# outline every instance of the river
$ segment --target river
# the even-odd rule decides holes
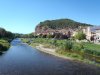
[[[20,39],[16,39],[11,42],[11,46],[9,50],[2,54],[0,52],[0,75],[100,75],[100,67],[92,66],[94,65],[85,64],[81,62],[74,61],[60,58],[46,53],[44,53],[36,49],[31,47],[26,44],[22,43]]]

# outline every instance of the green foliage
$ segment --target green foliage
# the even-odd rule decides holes
[[[73,45],[73,43],[69,40],[65,41],[65,42],[62,47],[63,47],[64,50],[70,51],[72,49]]]
[[[15,33],[15,38],[34,38],[35,36],[35,34],[34,33],[24,34]]]
[[[80,51],[81,49],[82,48],[78,45],[73,45],[73,46],[72,50],[75,51]]]
[[[73,45],[73,46],[72,50],[75,51],[82,51],[80,50],[84,49],[84,44],[82,43],[76,43],[76,41]]]
[[[79,32],[75,35],[75,38],[79,40],[83,40],[86,39],[86,35],[82,32],[81,31]]]
[[[0,38],[1,38],[5,37],[6,33],[6,30],[2,28],[0,28]]]
[[[48,38],[52,38],[52,36],[53,35],[49,34],[45,37]]]
[[[5,40],[1,39],[3,40],[0,40],[0,51],[4,51],[8,49],[10,46],[9,42]]]
[[[100,45],[95,44],[91,43],[86,43],[82,42],[80,43],[70,40],[56,40],[58,39],[54,40],[56,39],[46,38],[33,38],[32,40],[31,38],[32,42],[31,41],[30,45],[35,46],[39,45],[40,44],[44,45],[44,47],[48,48],[52,48],[56,49],[56,52],[60,54],[61,54],[71,57],[83,60],[86,59],[94,61],[94,57],[95,59],[95,61],[98,62],[100,61]],[[31,39],[24,39],[24,43],[26,40],[26,44],[28,40],[29,41]],[[91,48],[92,46],[92,50]]]
[[[100,56],[100,51],[98,51],[91,49],[93,50],[87,49],[85,47],[84,51],[85,53],[94,55],[99,56]]]
[[[0,38],[7,38],[12,39],[14,36],[14,34],[10,32],[5,30],[4,28],[0,28]]]
[[[10,43],[14,37],[14,34],[10,32],[5,30],[4,28],[0,28],[0,52],[5,51],[10,47]]]
[[[44,26],[46,28],[56,29],[69,28],[67,27],[72,28],[78,28],[80,26],[92,26],[90,24],[86,24],[77,22],[70,19],[60,19],[56,20],[47,20],[43,22],[39,22],[41,23],[39,25],[43,27]]]
[[[100,51],[100,45],[99,44],[89,43],[84,43],[84,47],[87,49],[91,50]]]
[[[52,44],[55,46],[57,45],[57,41],[58,40],[54,39]]]

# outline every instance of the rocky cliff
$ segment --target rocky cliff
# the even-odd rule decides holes
[[[47,20],[43,22],[41,22],[37,25],[35,29],[35,33],[55,33],[53,32],[65,33],[69,31],[74,31],[78,29],[83,27],[92,26],[92,25],[78,22],[68,19],[60,19],[56,20]]]

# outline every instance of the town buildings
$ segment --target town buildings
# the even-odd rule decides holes
[[[100,26],[91,26],[93,27],[90,26],[85,28],[84,27],[83,31],[86,35],[86,39],[96,42],[100,42]]]
[[[100,26],[83,26],[85,27],[79,26],[79,28],[75,29],[68,28],[66,29],[67,28],[63,29],[52,29],[39,26],[39,27],[36,28],[36,32],[34,32],[38,35],[42,34],[43,35],[48,35],[48,34],[52,35],[56,33],[57,34],[58,33],[59,34],[60,32],[61,35],[65,35],[69,37],[69,36],[72,37],[76,35],[78,33],[76,32],[83,31],[84,34],[86,34],[86,39],[90,41],[99,42],[100,42]]]

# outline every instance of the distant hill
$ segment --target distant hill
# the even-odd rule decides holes
[[[56,20],[47,20],[43,22],[40,22],[36,27],[35,32],[38,33],[42,33],[46,31],[50,31],[48,32],[52,31],[51,32],[55,30],[59,30],[66,29],[66,30],[70,28],[71,29],[76,29],[80,27],[80,26],[83,27],[90,26],[94,26],[89,24],[77,22],[73,20],[69,19],[58,19]]]

